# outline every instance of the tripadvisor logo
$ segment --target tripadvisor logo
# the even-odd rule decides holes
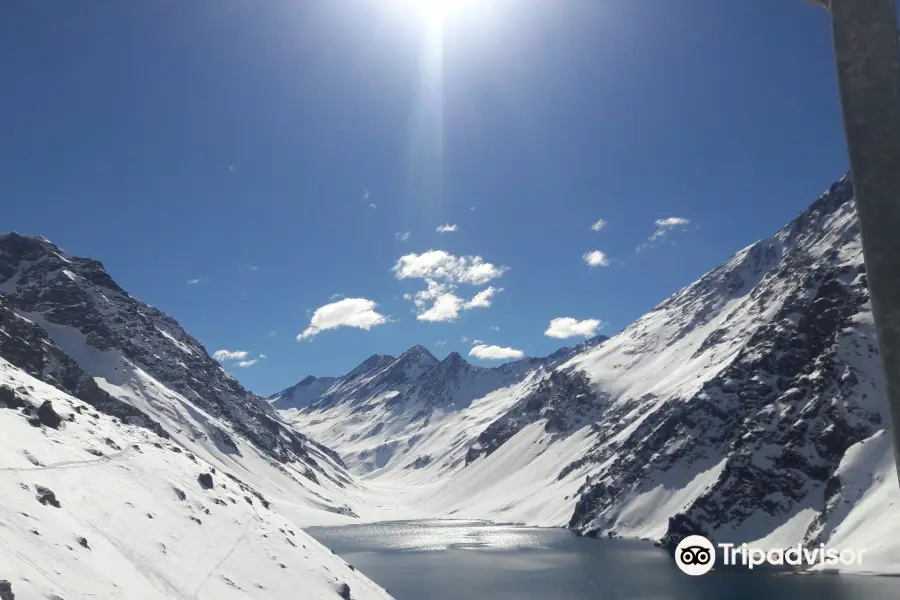
[[[713,545],[707,538],[697,535],[691,535],[682,539],[676,548],[675,555],[676,564],[680,570],[689,575],[696,576],[705,574],[713,568],[715,561],[715,549]]]
[[[772,548],[766,549],[740,544],[721,543],[717,545],[720,550],[724,566],[744,566],[751,570],[758,566],[792,566],[796,567],[820,565],[861,565],[865,550],[828,548],[823,543],[816,547],[808,548],[801,544],[788,548]],[[683,538],[676,548],[675,561],[680,570],[689,575],[696,576],[706,574],[714,567],[716,560],[716,547],[706,538],[697,534]]]

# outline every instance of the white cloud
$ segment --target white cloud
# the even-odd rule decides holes
[[[452,321],[456,319],[462,306],[462,300],[453,293],[453,287],[429,279],[425,281],[429,287],[414,294],[404,293],[404,299],[412,300],[419,315],[419,320],[432,321]],[[437,311],[429,312],[440,300],[441,306]],[[424,313],[430,313],[426,317],[422,319]]]
[[[489,330],[490,329],[493,331],[499,331],[500,329],[500,327],[495,325],[491,325],[493,326],[489,326]]]
[[[683,227],[689,225],[691,220],[681,217],[669,217],[655,220],[655,224],[657,228],[652,235],[648,238],[648,242],[641,245],[637,248],[638,252],[646,248],[652,247],[661,242],[668,232],[677,227]]]
[[[492,297],[497,293],[503,291],[503,288],[495,288],[491,286],[476,294],[474,298],[465,305],[465,309],[478,308],[489,308],[492,303]]]
[[[261,353],[258,358],[261,360],[263,360],[267,358],[267,355]]]
[[[567,317],[565,318],[556,318],[552,319],[548,328],[544,333],[546,336],[559,339],[563,339],[580,336],[589,337],[603,324],[600,320],[594,319],[577,320],[577,319]]]
[[[248,355],[248,351],[230,351],[225,349],[221,349],[214,352],[213,357],[217,360],[221,361],[232,360],[244,360]]]
[[[604,267],[609,266],[609,259],[602,251],[594,250],[583,255],[583,259],[588,265],[593,267],[598,266],[602,266]]]
[[[493,360],[498,360],[518,358],[524,357],[524,352],[520,350],[492,345],[481,344],[475,346],[470,350],[469,355],[480,359]]]
[[[480,292],[470,301],[465,301],[456,294],[456,285],[440,283],[432,279],[427,279],[427,289],[411,294],[404,294],[404,299],[413,301],[415,306],[418,320],[426,322],[455,322],[459,317],[461,311],[477,308],[487,308],[491,306],[493,294],[502,291],[502,288],[495,288],[491,286]]]
[[[273,330],[272,330],[268,332],[269,336],[274,337],[277,335],[277,332]]]
[[[481,285],[500,277],[505,273],[508,267],[495,265],[484,261],[483,257],[477,256],[458,257],[441,250],[431,250],[421,254],[409,254],[401,257],[392,269],[397,279],[404,279],[415,278],[441,280],[456,284],[462,283],[476,285]]]
[[[476,210],[476,206],[471,206],[469,210],[471,211],[475,211]]]
[[[452,322],[457,320],[460,311],[462,307],[462,300],[458,297],[451,293],[445,293],[436,297],[431,307],[417,315],[417,320],[428,322]]]
[[[213,354],[214,358],[222,362],[229,361],[237,361],[237,366],[243,368],[250,367],[254,365],[260,360],[268,358],[265,354],[259,354],[258,358],[252,359],[248,358],[249,353],[246,351],[231,351],[223,349],[222,350],[218,350]]]
[[[456,232],[459,227],[455,224],[445,224],[437,227],[436,231],[440,233],[451,232]]]
[[[592,224],[591,229],[594,231],[601,231],[606,225],[607,223],[608,222],[601,218]]]
[[[323,331],[341,327],[353,327],[368,330],[375,326],[389,322],[390,318],[380,314],[375,310],[376,305],[374,301],[362,298],[347,298],[318,308],[313,314],[308,327],[296,337],[299,341],[311,338]]]
[[[447,343],[447,341],[445,340],[439,340],[441,341],[437,341],[435,345],[439,347],[445,346]]]
[[[483,345],[486,343],[484,341],[475,339],[472,343],[474,345],[472,346]]]
[[[340,299],[345,297],[346,296],[342,293],[335,293],[330,296],[329,295],[329,300],[333,300],[332,301]]]
[[[407,232],[401,232],[395,233],[395,238],[400,241],[407,241],[410,236],[410,231],[405,231]]]
[[[187,284],[190,285],[195,285],[201,283],[203,280],[203,278],[195,278],[187,280]]]
[[[373,209],[377,209],[377,208],[376,204],[370,202],[369,207]]]
[[[658,219],[654,222],[658,227],[667,228],[682,225],[686,225],[690,223],[690,220],[685,218],[679,217],[670,217],[663,219]]]
[[[371,193],[367,190],[369,189],[363,189],[363,199],[366,200],[369,198],[370,194]]]
[[[465,343],[469,341],[469,338],[465,336],[462,336],[460,339],[461,343]]]

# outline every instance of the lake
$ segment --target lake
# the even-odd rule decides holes
[[[648,543],[629,540],[586,539],[560,529],[542,529],[464,521],[416,521],[333,527],[308,528],[307,532],[401,600],[763,600],[895,600],[900,597],[900,578],[822,575],[781,575],[762,573],[713,572],[694,578],[681,573],[666,552]]]

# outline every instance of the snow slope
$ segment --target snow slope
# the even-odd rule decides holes
[[[383,591],[300,530],[297,522],[279,510],[276,491],[263,487],[252,491],[200,457],[146,429],[94,411],[92,406],[29,375],[0,358],[0,385],[17,390],[17,399],[32,405],[49,400],[65,420],[61,429],[31,426],[20,411],[0,406],[0,487],[0,563],[18,598],[102,598],[136,600],[282,598],[337,599],[342,585],[348,585],[354,599],[388,599]],[[41,486],[52,491],[60,507],[38,501]],[[197,480],[201,473],[211,474],[214,487],[205,490]]]
[[[658,540],[669,546],[692,532],[732,543],[765,541],[769,545],[857,544],[869,550],[863,571],[900,572],[900,515],[884,515],[900,493],[885,429],[888,420],[850,181],[845,177],[774,236],[755,243],[665,301],[610,340],[575,352],[556,364],[538,364],[486,373],[446,368],[448,375],[426,378],[435,368],[390,385],[378,376],[393,359],[370,360],[306,406],[283,412],[294,426],[336,449],[373,494],[362,518],[382,518],[386,515],[462,517],[569,527],[585,535],[615,535]],[[417,383],[429,380],[428,393]]]
[[[324,511],[315,521],[344,522],[354,514],[346,502],[355,485],[337,454],[290,428],[266,401],[244,390],[173,318],[135,299],[118,286],[97,261],[69,256],[45,239],[11,234],[0,236],[0,323],[10,330],[5,347],[0,339],[0,355],[43,380],[54,382],[51,371],[40,365],[65,363],[62,390],[84,397],[76,388],[84,384],[122,409],[129,407],[135,417],[151,423],[181,446],[222,468],[229,468],[254,485],[276,485],[277,493],[306,516]],[[37,345],[41,351],[27,353]]]
[[[45,239],[10,234],[0,237],[0,405],[0,476],[10,480],[0,498],[1,554],[4,566],[3,578],[11,580],[17,597],[119,597],[124,598],[279,597],[340,598],[347,583],[353,598],[388,598],[387,594],[314,543],[299,528],[306,525],[353,522],[357,518],[349,504],[361,492],[336,453],[290,428],[266,401],[245,391],[173,318],[131,297],[114,282],[97,261],[68,256]],[[48,399],[67,420],[60,430],[39,426],[37,406]],[[62,508],[39,504],[35,499],[38,484],[54,490]],[[198,485],[197,475],[214,471],[215,488],[207,490]],[[75,534],[87,538],[91,551],[72,542]]]

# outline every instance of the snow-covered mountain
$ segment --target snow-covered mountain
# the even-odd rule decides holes
[[[8,234],[0,237],[0,475],[4,491],[0,496],[0,563],[18,598],[93,597],[132,599],[294,597],[301,589],[305,598],[389,598],[387,594],[299,530],[304,524],[353,520],[348,501],[358,489],[337,454],[288,426],[268,402],[244,390],[173,318],[134,298],[117,285],[98,261],[69,256],[44,238]]]
[[[498,390],[504,389],[552,369],[581,352],[605,341],[607,337],[597,336],[575,347],[563,348],[548,357],[524,359],[493,368],[471,365],[455,351],[440,361],[421,345],[417,345],[396,358],[388,355],[373,355],[345,376],[334,378],[307,377],[296,385],[272,396],[269,401],[300,429],[340,447],[343,456],[360,474],[382,469],[427,464],[432,456],[414,453],[417,440],[435,427],[448,425],[447,419],[466,413],[472,402]]]
[[[673,544],[686,534],[700,533],[724,542],[756,542],[770,547],[801,543],[867,549],[866,562],[855,569],[900,573],[900,495],[886,426],[889,420],[876,347],[851,184],[845,177],[774,236],[757,242],[668,299],[611,339],[568,355],[557,365],[515,363],[498,369],[478,369],[453,355],[440,363],[414,348],[418,362],[399,379],[381,376],[397,363],[390,357],[374,357],[351,374],[335,380],[319,398],[283,411],[296,427],[340,452],[352,470],[364,478],[382,512],[406,516],[451,516],[569,527],[582,534],[639,537]]]

